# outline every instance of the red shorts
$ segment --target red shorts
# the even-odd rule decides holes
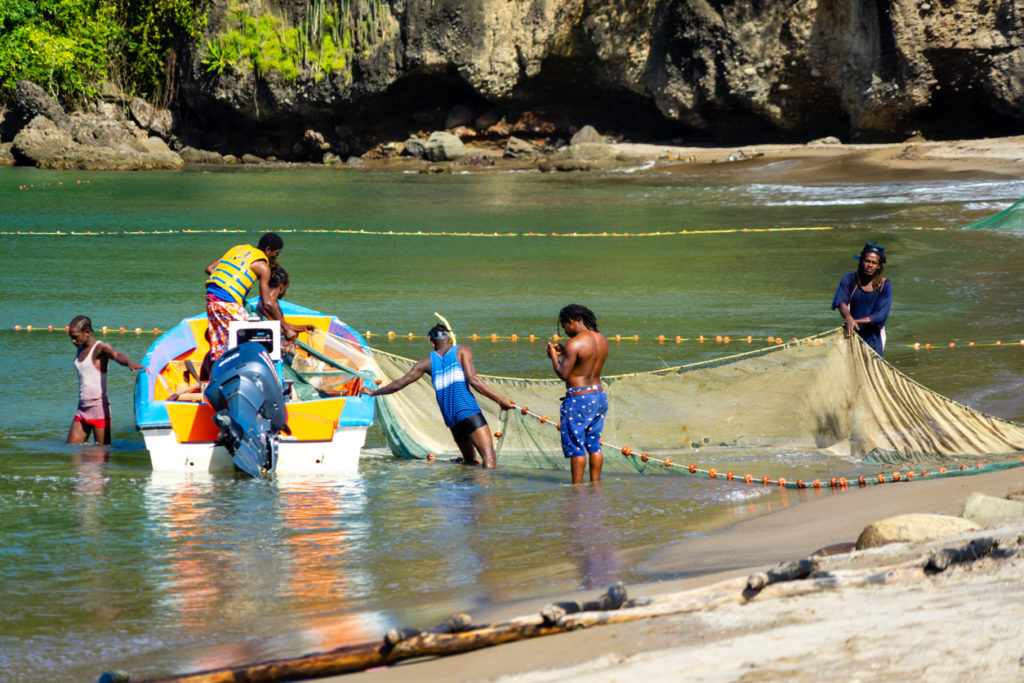
[[[86,406],[80,403],[72,421],[80,422],[95,429],[105,429],[109,428],[110,422],[110,409],[108,403],[103,403]]]

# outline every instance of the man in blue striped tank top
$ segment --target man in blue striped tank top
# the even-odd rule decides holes
[[[504,410],[515,407],[512,401],[497,394],[481,380],[475,372],[471,351],[466,345],[453,345],[450,332],[442,323],[430,329],[427,336],[435,349],[430,355],[420,360],[402,377],[370,393],[371,397],[394,393],[422,377],[426,373],[430,375],[445,425],[449,428],[462,455],[462,464],[473,465],[481,464],[476,458],[476,453],[480,454],[484,468],[495,468],[495,455],[492,438],[488,425],[470,388],[494,401]]]

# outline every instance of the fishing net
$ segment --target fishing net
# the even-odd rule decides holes
[[[756,457],[791,452],[814,452],[868,462],[892,464],[931,463],[954,459],[1002,456],[1024,452],[1024,426],[979,412],[924,388],[888,364],[856,336],[847,339],[839,329],[794,342],[714,360],[634,374],[603,377],[610,404],[604,434],[605,443],[633,449],[628,458],[605,451],[605,470],[660,471],[667,469],[641,460],[642,451],[659,458],[685,454],[687,461],[747,453]],[[494,390],[546,419],[542,421],[516,410],[501,413],[486,397],[478,400],[492,429],[502,433],[494,442],[501,467],[566,469],[556,425],[565,385],[556,380],[522,379],[480,375]],[[428,376],[396,393],[377,399],[378,418],[393,453],[410,459],[459,453],[442,421]],[[385,383],[403,376],[415,362],[377,349],[367,349],[375,375]]]
[[[1024,230],[1024,199],[1021,199],[1006,209],[974,223],[959,228],[964,230],[985,229],[1012,230]]]

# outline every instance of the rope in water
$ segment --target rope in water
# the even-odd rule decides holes
[[[934,471],[928,469],[877,473],[870,475],[859,475],[853,482],[844,476],[832,476],[825,480],[815,478],[809,482],[801,478],[791,481],[783,477],[774,478],[767,476],[756,477],[749,473],[739,476],[734,471],[720,472],[714,468],[703,469],[694,464],[683,465],[673,462],[671,458],[660,459],[642,451],[638,453],[630,446],[616,446],[602,439],[601,445],[619,452],[626,459],[639,459],[642,463],[654,462],[682,473],[717,480],[732,481],[791,489],[826,488],[845,490],[854,483],[861,487],[886,483],[908,482],[917,479],[932,479],[981,473],[985,470],[1007,469],[1024,465],[1024,455],[1018,461],[976,462],[973,467],[962,463],[958,469],[951,470],[943,466]],[[522,414],[533,417],[543,424],[550,424],[560,430],[560,423],[552,421],[546,416],[530,411],[528,407],[514,405]],[[501,437],[500,431],[494,436]]]
[[[705,335],[689,336],[661,334],[651,337],[634,334],[607,335],[608,341],[623,342],[655,341],[660,344],[669,343],[727,344],[764,342],[768,344],[778,344],[798,342],[795,336],[787,340],[780,336],[761,337],[750,335]],[[965,341],[961,340],[939,343],[919,343],[898,345],[902,348],[911,348],[917,350],[935,350],[949,348],[978,347],[1017,347],[1024,346],[1024,339],[1012,340]],[[510,333],[506,335],[473,333],[464,337],[473,341],[509,342],[536,342],[559,341],[562,337],[556,333],[549,336]],[[104,334],[124,333],[147,334],[158,334],[165,331],[158,328],[149,329],[125,327],[99,326],[95,331]],[[367,339],[374,337],[384,337],[390,341],[426,339],[426,335],[406,334],[398,334],[393,331],[382,333],[367,331],[362,334]],[[25,325],[16,325],[11,329],[15,331],[36,332],[40,331],[53,332],[67,332],[68,326],[52,325],[41,326]]]

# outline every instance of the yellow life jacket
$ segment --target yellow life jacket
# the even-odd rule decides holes
[[[268,258],[264,252],[252,246],[243,244],[231,248],[222,258],[207,281],[206,286],[215,285],[225,292],[229,294],[236,303],[242,304],[249,289],[257,279],[257,274],[250,268],[253,263],[260,260],[269,262]]]

